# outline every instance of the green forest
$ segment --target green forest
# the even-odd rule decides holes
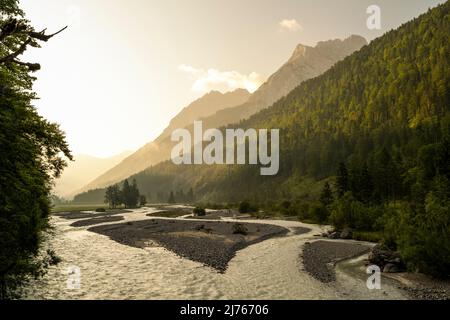
[[[166,201],[170,192],[186,192],[192,188],[195,202],[231,204],[247,201],[255,208],[295,216],[302,220],[333,224],[337,229],[350,228],[363,239],[377,240],[400,252],[409,269],[448,278],[450,267],[450,71],[449,59],[450,1],[432,10],[373,41],[320,76],[305,82],[269,108],[236,125],[239,128],[280,128],[280,173],[275,177],[260,176],[258,166],[177,166],[169,162],[162,163],[133,176],[139,188],[149,201]],[[101,201],[106,190],[98,189],[78,195],[74,202]]]

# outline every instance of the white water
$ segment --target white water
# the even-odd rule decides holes
[[[51,241],[52,247],[63,260],[57,267],[53,267],[43,279],[33,284],[29,295],[29,299],[401,299],[405,297],[392,286],[384,285],[382,290],[371,291],[367,289],[362,271],[356,276],[337,267],[337,281],[333,284],[324,284],[314,279],[303,270],[299,255],[305,242],[314,239],[313,235],[322,232],[321,228],[292,221],[252,221],[254,222],[275,224],[289,228],[298,227],[307,227],[313,230],[307,234],[297,235],[291,233],[287,236],[270,239],[248,247],[238,252],[230,262],[226,272],[221,274],[211,268],[190,260],[181,258],[161,247],[152,247],[140,249],[122,245],[105,236],[90,232],[83,228],[74,228],[69,225],[75,221],[52,217],[56,228],[54,237]],[[81,284],[79,289],[68,289],[66,284],[68,278],[67,269],[71,266],[78,266],[81,272]],[[149,219],[146,215],[151,209],[122,214],[126,221]],[[349,269],[349,262],[344,269]]]

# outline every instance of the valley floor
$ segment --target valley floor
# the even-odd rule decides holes
[[[315,263],[319,265],[333,260],[305,256],[303,249],[318,240],[317,235],[323,232],[325,228],[314,225],[308,225],[295,221],[269,220],[248,220],[244,222],[264,224],[286,228],[288,233],[257,242],[236,252],[223,272],[201,263],[184,258],[154,242],[153,244],[139,247],[122,244],[96,232],[87,231],[93,226],[72,227],[72,223],[79,220],[68,220],[54,215],[52,219],[55,226],[55,234],[49,242],[62,261],[57,267],[52,267],[44,278],[32,284],[27,295],[28,299],[405,299],[409,297],[406,291],[399,289],[396,281],[383,277],[381,290],[369,290],[365,284],[368,276],[365,272],[364,255],[337,263],[332,281],[324,282],[304,267]],[[100,220],[98,226],[105,226],[120,223],[131,225],[135,222],[149,219],[171,221],[181,219],[148,217],[154,209],[145,208],[115,214],[124,218],[121,222]],[[74,275],[69,273],[78,267],[80,271],[80,288],[68,289],[68,281]],[[364,253],[351,249],[335,249],[343,254],[331,257],[339,260]],[[358,248],[372,245],[367,243],[357,243]],[[319,259],[316,261],[305,263],[302,259]],[[354,241],[337,241],[343,243],[356,245]],[[320,240],[325,247],[328,241]],[[235,222],[231,217],[225,221]]]

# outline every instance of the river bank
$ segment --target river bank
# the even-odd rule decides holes
[[[300,256],[307,244],[319,240],[317,235],[325,231],[325,227],[304,224],[297,221],[269,220],[245,220],[261,230],[280,230],[274,227],[284,228],[287,232],[263,241],[258,241],[236,251],[227,264],[227,268],[221,272],[202,262],[184,257],[172,250],[165,247],[155,239],[149,239],[147,244],[133,245],[120,243],[107,236],[88,230],[92,228],[100,228],[104,230],[114,225],[129,224],[145,227],[152,220],[158,220],[163,229],[178,222],[169,222],[180,220],[192,227],[196,224],[206,224],[206,220],[163,218],[156,218],[154,214],[147,216],[157,210],[149,208],[144,208],[116,215],[124,218],[122,222],[104,222],[94,226],[73,227],[74,220],[55,216],[51,219],[55,227],[54,235],[50,242],[57,255],[62,258],[62,263],[50,269],[48,274],[29,288],[28,298],[36,299],[405,299],[409,298],[405,291],[399,289],[394,282],[384,281],[382,290],[368,290],[366,286],[367,275],[361,265],[349,264],[344,261],[336,265],[334,282],[325,283],[315,278],[305,270],[305,260]],[[80,289],[68,289],[67,282],[69,276],[68,269],[74,266],[80,269]],[[228,219],[224,222],[211,221],[211,223],[241,222],[242,220]],[[215,227],[216,235],[221,227]]]

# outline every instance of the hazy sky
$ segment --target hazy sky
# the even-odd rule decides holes
[[[352,34],[359,34],[370,40],[424,12],[445,0],[231,0],[20,0],[28,17],[37,28],[47,27],[50,33],[68,24],[70,28],[44,45],[42,49],[29,50],[25,59],[42,63],[42,70],[38,72],[35,88],[41,98],[36,104],[41,114],[51,120],[60,123],[75,154],[83,153],[101,157],[136,149],[157,137],[173,116],[193,100],[211,89],[225,91],[240,87],[254,90],[287,60],[298,43],[313,45],[318,41],[346,37]],[[371,31],[366,27],[367,7],[375,3],[381,7],[382,30]]]

